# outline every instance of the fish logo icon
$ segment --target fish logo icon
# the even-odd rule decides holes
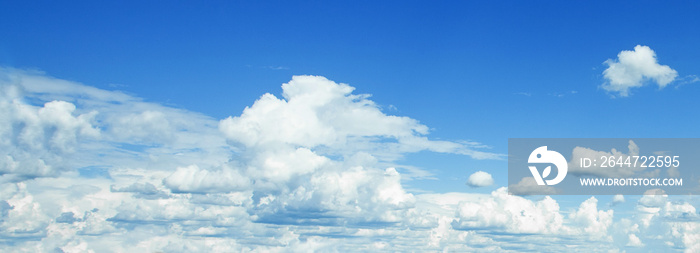
[[[564,180],[568,171],[568,165],[566,160],[560,153],[551,150],[547,150],[547,146],[542,146],[535,149],[530,155],[528,159],[528,164],[552,164],[556,166],[558,173],[556,177],[552,179],[548,180],[543,180],[550,175],[551,171],[551,165],[547,166],[543,171],[541,175],[540,174],[536,167],[532,165],[528,166],[534,178],[538,185],[555,185],[559,183]]]

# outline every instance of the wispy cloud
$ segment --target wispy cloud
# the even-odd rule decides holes
[[[515,93],[514,94],[514,95],[518,95],[525,96],[529,97],[532,96],[532,93],[526,92],[517,92]]]
[[[695,83],[700,82],[700,77],[699,77],[696,75],[688,75],[677,79],[676,84],[677,82],[676,88],[678,88],[684,85],[691,84]]]
[[[273,70],[288,70],[291,68],[284,66],[267,66],[266,68]]]

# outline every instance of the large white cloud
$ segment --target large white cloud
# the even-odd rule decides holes
[[[271,94],[265,94],[250,107],[246,108],[240,116],[230,117],[221,121],[219,128],[230,140],[241,143],[247,147],[264,147],[283,144],[307,148],[326,147],[325,151],[330,153],[351,154],[360,151],[365,151],[384,159],[396,159],[400,153],[428,150],[439,152],[465,154],[477,158],[497,158],[499,155],[472,149],[468,144],[452,142],[427,140],[423,135],[428,134],[428,127],[411,118],[384,114],[374,102],[368,99],[368,95],[351,94],[354,88],[346,84],[339,84],[320,76],[294,76],[291,81],[282,85],[284,99],[280,99]]]
[[[660,65],[657,61],[655,52],[647,46],[636,45],[633,51],[624,50],[619,53],[617,60],[608,59],[605,63],[609,66],[603,73],[607,83],[602,85],[602,88],[610,92],[616,93],[620,96],[625,97],[630,95],[630,89],[641,87],[648,81],[652,81],[656,83],[659,88],[663,88],[675,79],[678,75],[677,71],[666,65]]]
[[[295,76],[291,81],[282,85],[283,100],[266,93],[239,116],[230,117],[220,122],[219,129],[235,145],[241,145],[245,159],[241,160],[245,173],[254,183],[254,200],[258,221],[272,223],[288,223],[309,222],[309,218],[299,212],[314,212],[320,217],[313,221],[328,224],[355,222],[381,222],[398,223],[412,216],[406,210],[414,205],[414,196],[403,189],[400,174],[393,168],[381,168],[379,164],[392,162],[405,153],[426,150],[449,153],[466,154],[476,158],[496,158],[500,155],[474,150],[470,145],[454,142],[429,140],[424,135],[428,133],[428,128],[414,119],[384,114],[367,95],[352,94],[354,88],[346,84],[339,84],[320,76]],[[331,160],[332,156],[344,158]]]

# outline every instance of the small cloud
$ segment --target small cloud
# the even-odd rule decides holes
[[[665,205],[667,201],[668,195],[666,195],[665,191],[661,189],[652,189],[645,192],[643,197],[639,199],[638,204],[639,205],[648,208],[659,208]]]
[[[481,171],[478,171],[469,176],[469,177],[466,183],[468,185],[471,187],[482,187],[489,186],[493,185],[494,181],[492,177],[489,173]]]
[[[660,88],[663,88],[673,81],[678,75],[677,71],[666,65],[660,65],[657,61],[655,52],[647,46],[637,45],[633,51],[624,50],[619,53],[617,60],[609,59],[604,62],[608,67],[603,73],[606,82],[601,87],[607,91],[612,93],[616,93],[622,97],[627,97],[631,88],[637,88],[643,86],[646,80],[655,82]]]
[[[515,93],[514,94],[514,95],[518,95],[525,96],[529,97],[533,95],[532,94],[528,92],[517,92]]]
[[[624,203],[625,201],[624,195],[618,194],[613,197],[612,204],[610,205],[614,206],[621,203]]]

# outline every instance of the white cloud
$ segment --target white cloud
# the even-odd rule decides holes
[[[240,161],[242,170],[254,183],[254,202],[258,222],[273,223],[299,223],[309,219],[300,216],[298,212],[315,212],[322,217],[316,221],[325,224],[375,222],[413,222],[426,223],[407,210],[415,205],[414,196],[404,190],[401,184],[401,175],[393,168],[377,168],[384,164],[390,164],[405,153],[426,150],[469,155],[475,158],[496,158],[500,156],[475,150],[481,144],[465,142],[433,141],[424,136],[428,131],[427,127],[410,118],[384,114],[367,95],[352,94],[354,88],[346,84],[338,84],[323,77],[313,76],[295,76],[290,82],[282,85],[284,100],[266,93],[239,116],[226,118],[219,123],[219,130],[243,151],[245,159]]]
[[[494,231],[518,234],[536,234],[565,236],[584,236],[590,240],[612,241],[609,230],[613,227],[613,210],[598,210],[598,201],[594,196],[583,202],[578,208],[565,217],[560,210],[559,205],[555,200],[547,196],[538,201],[532,201],[522,197],[508,194],[506,188],[501,188],[491,193],[491,198],[467,199],[458,205],[456,217],[453,223],[454,228],[464,230],[477,230],[486,229]]]
[[[271,94],[265,94],[250,107],[246,107],[242,115],[225,119],[220,122],[219,128],[228,139],[242,144],[249,148],[279,145],[289,145],[308,148],[325,147],[327,152],[345,154],[364,151],[383,159],[392,160],[398,158],[401,153],[429,150],[439,152],[465,154],[477,158],[498,158],[498,155],[472,149],[470,145],[444,141],[432,141],[422,136],[428,133],[428,127],[411,118],[384,114],[374,102],[368,99],[370,95],[360,95],[352,94],[354,88],[346,84],[339,84],[319,76],[294,76],[291,81],[282,85],[284,99],[280,99]]]
[[[668,197],[663,190],[659,189],[650,189],[652,190],[647,190],[637,203],[640,205],[646,207],[655,208],[662,207],[666,202]]]
[[[624,195],[618,194],[614,196],[612,201],[612,205],[616,205],[622,203],[626,202],[625,201],[625,199]]]
[[[366,96],[350,94],[355,89],[345,84],[338,84],[322,77],[310,76],[296,76],[288,83],[282,85],[284,101],[269,93],[262,96],[253,106],[246,108],[240,117],[230,117],[221,122],[220,129],[232,140],[240,142],[249,147],[279,143],[295,145],[311,148],[321,145],[331,146],[347,144],[349,137],[357,136],[361,137],[370,136],[399,138],[427,133],[428,129],[414,120],[406,117],[386,116]]]
[[[1,196],[5,205],[2,217],[2,223],[0,223],[0,230],[4,237],[9,237],[40,236],[44,234],[44,230],[51,220],[43,211],[41,205],[34,200],[34,196],[28,192],[24,183],[13,184],[5,185]]]
[[[483,187],[493,185],[494,181],[492,177],[489,173],[481,171],[478,171],[469,176],[469,177],[466,184],[472,187]]]
[[[6,96],[16,96],[15,92],[10,91],[14,86],[4,86],[3,90],[8,92],[3,94],[5,99],[0,100],[0,111],[4,112],[0,116],[0,162],[0,172],[6,179],[13,180],[45,176],[55,176],[61,171],[65,170],[67,166],[65,160],[74,154],[81,138],[94,139],[100,137],[100,131],[91,123],[97,112],[93,111],[75,115],[76,107],[71,103],[63,101],[52,101],[45,103],[42,107],[34,106],[24,103],[21,98],[11,98]]]
[[[695,207],[689,203],[685,202],[677,203],[666,202],[662,212],[663,217],[670,219],[684,220],[693,221],[697,221],[698,215]]]
[[[512,233],[544,233],[549,234],[559,232],[563,225],[563,217],[559,212],[559,204],[548,196],[542,200],[537,202],[533,202],[521,197],[508,194],[507,188],[500,188],[492,193],[492,198],[477,202],[467,202],[460,204],[457,210],[457,217],[453,226],[460,229],[497,228]]]
[[[619,53],[617,60],[609,59],[604,63],[609,66],[603,73],[606,83],[601,86],[605,91],[616,93],[620,96],[625,97],[630,94],[630,89],[643,86],[647,80],[654,81],[660,88],[664,88],[678,76],[678,72],[665,65],[661,65],[657,63],[656,55],[654,51],[647,46],[636,45],[633,51],[624,50]]]
[[[285,148],[281,145],[271,149],[258,151],[254,154],[254,158],[248,164],[249,168],[247,174],[256,179],[277,184],[281,184],[287,182],[294,177],[310,174],[325,166],[332,166],[330,159],[319,155],[307,148]]]
[[[71,82],[45,77],[40,74],[4,69],[12,83],[3,83],[5,105],[32,117],[29,126],[47,124],[57,129],[54,135],[31,134],[42,138],[26,138],[27,148],[9,142],[5,145],[21,149],[29,158],[42,158],[40,152],[30,152],[33,144],[47,151],[80,153],[82,159],[57,160],[43,159],[49,168],[64,165],[63,173],[44,173],[58,178],[30,181],[39,188],[41,205],[32,198],[10,199],[2,204],[3,225],[9,233],[21,233],[13,224],[23,224],[22,230],[44,238],[41,244],[29,242],[14,245],[50,251],[55,249],[72,250],[126,249],[100,239],[118,237],[126,230],[131,235],[118,239],[136,245],[135,249],[152,251],[181,248],[206,249],[212,248],[195,242],[203,237],[226,235],[228,240],[217,245],[231,244],[233,248],[265,249],[262,245],[279,246],[280,234],[252,221],[281,224],[295,223],[313,231],[313,224],[345,225],[371,223],[420,227],[431,227],[435,218],[414,210],[415,197],[402,188],[400,174],[393,168],[377,168],[408,152],[431,150],[485,157],[490,154],[471,150],[478,144],[427,140],[427,128],[411,118],[385,115],[365,95],[351,95],[352,88],[315,77],[284,85],[285,97],[293,106],[283,109],[292,122],[302,122],[290,130],[292,134],[309,133],[302,139],[283,134],[270,139],[265,136],[247,146],[227,146],[216,121],[198,114],[148,103],[120,93],[99,90]],[[315,239],[299,238],[302,232],[289,230],[281,237],[288,237],[287,245],[299,247],[326,245]],[[266,120],[267,113],[252,111],[239,117],[262,117],[262,135],[274,134],[280,124]],[[319,124],[304,125],[306,112],[319,113]],[[29,105],[16,98],[23,97],[36,101],[47,100],[44,107]],[[236,237],[256,238],[247,246],[238,245]],[[332,133],[335,139],[318,139],[317,131]],[[17,210],[31,217],[33,224],[16,215]],[[265,103],[263,98],[250,108],[256,108]],[[172,238],[172,233],[189,236]],[[10,118],[7,127],[17,121]],[[367,126],[381,122],[376,128]],[[40,233],[47,226],[49,233]],[[82,235],[101,235],[87,238]]]
[[[569,215],[571,220],[579,225],[585,233],[591,235],[592,237],[605,238],[607,235],[608,229],[611,225],[613,220],[613,210],[602,211],[597,209],[597,200],[595,197],[591,197],[580,204],[579,209]]]

